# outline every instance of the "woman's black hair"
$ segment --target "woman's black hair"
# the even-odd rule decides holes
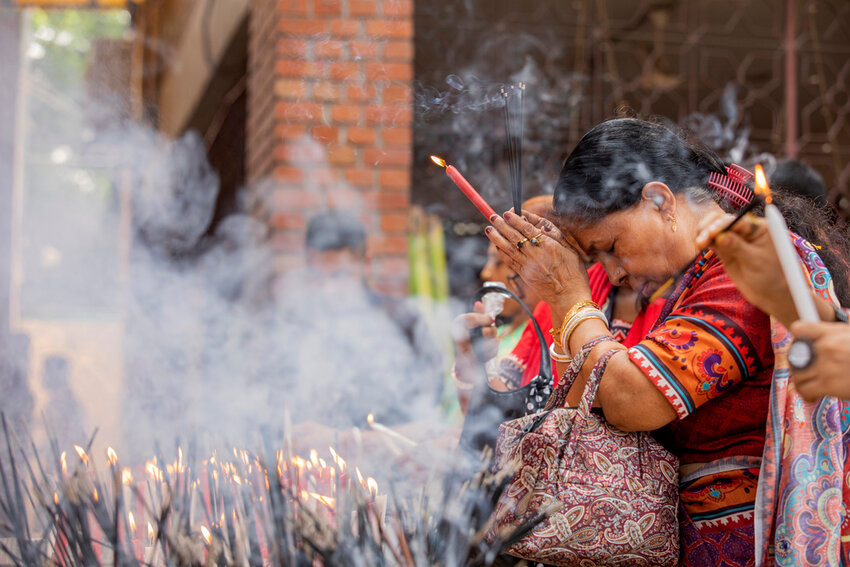
[[[633,118],[619,118],[601,123],[584,135],[565,162],[554,193],[554,206],[556,214],[578,221],[592,222],[617,211],[626,209],[640,201],[643,187],[651,181],[662,181],[675,193],[689,192],[698,200],[713,198],[720,200],[706,189],[710,172],[725,173],[725,167],[721,159],[698,141],[690,140],[670,126]]]
[[[690,138],[674,126],[632,118],[618,118],[601,123],[585,134],[565,161],[554,192],[554,210],[558,216],[582,223],[594,222],[612,213],[629,208],[640,201],[643,187],[653,181],[663,182],[675,193],[686,193],[698,203],[712,199],[728,212],[735,212],[732,206],[715,191],[709,189],[707,183],[711,172],[726,173],[725,165],[714,153],[697,140]],[[831,220],[835,216],[808,199],[777,194],[775,198],[788,223],[789,229],[819,247],[818,253],[832,275],[836,293],[842,305],[850,306],[850,240]]]

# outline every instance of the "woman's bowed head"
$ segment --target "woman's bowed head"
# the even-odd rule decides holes
[[[700,219],[710,212],[723,210],[705,186],[710,172],[725,173],[725,168],[718,158],[699,144],[686,141],[664,126],[634,119],[617,119],[600,124],[585,135],[565,163],[555,192],[554,203],[558,226],[533,215],[526,215],[526,220],[510,213],[492,220],[495,228],[488,231],[488,236],[518,273],[548,301],[574,304],[587,296],[586,275],[582,255],[601,262],[613,285],[627,284],[646,299],[699,252],[695,242]],[[550,237],[540,247],[516,246],[524,238],[531,238],[540,233]]]

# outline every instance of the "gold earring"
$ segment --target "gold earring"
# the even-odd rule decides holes
[[[671,213],[668,213],[667,218],[671,223],[672,221],[672,231],[675,232],[677,231],[677,220],[675,216]]]

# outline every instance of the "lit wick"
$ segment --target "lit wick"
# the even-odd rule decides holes
[[[409,449],[416,447],[417,443],[411,439],[384,425],[374,420],[374,416],[371,412],[367,417],[367,422],[372,430],[379,432],[386,436],[388,439],[399,443],[403,446]]]
[[[488,221],[496,213],[489,205],[453,165],[447,165],[445,160],[432,154],[431,160],[436,164],[446,169],[446,174],[485,217]]]
[[[801,267],[799,257],[789,235],[788,228],[780,211],[772,202],[771,194],[761,165],[757,165],[755,169],[755,185],[759,192],[765,195],[766,204],[765,213],[768,229],[778,257],[796,309],[798,318],[803,321],[816,322],[820,321],[810,287],[806,280]]]

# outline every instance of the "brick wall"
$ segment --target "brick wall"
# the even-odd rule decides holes
[[[249,85],[246,162],[248,182],[254,195],[256,212],[271,227],[278,271],[300,265],[305,223],[316,211],[332,207],[346,207],[360,214],[368,229],[374,283],[386,292],[403,293],[406,288],[407,210],[410,199],[412,142],[413,0],[256,0],[252,5],[249,46]]]

